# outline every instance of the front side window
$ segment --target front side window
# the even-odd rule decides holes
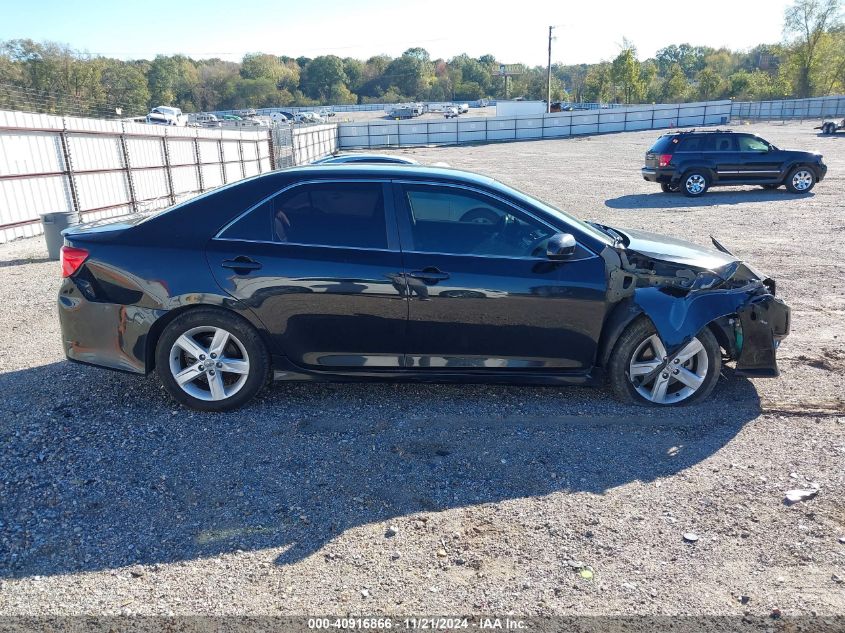
[[[309,245],[384,249],[388,247],[384,202],[383,187],[381,183],[360,182],[338,183],[331,182],[302,185],[282,193],[273,200],[273,227],[274,239],[280,242]]]
[[[458,189],[418,186],[407,186],[404,191],[408,209],[410,213],[410,227],[414,250],[418,252],[513,257],[542,257],[545,252],[545,242],[555,233],[553,229],[503,203],[483,195]]]
[[[766,152],[770,149],[768,143],[756,137],[750,136],[742,136],[739,140],[740,151],[747,152]]]

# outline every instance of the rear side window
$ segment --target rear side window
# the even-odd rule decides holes
[[[277,196],[273,201],[273,233],[275,241],[307,245],[387,249],[387,235],[382,183],[315,183],[296,187]]]
[[[669,153],[674,150],[674,146],[673,142],[677,138],[672,135],[667,135],[659,138],[650,149],[649,152],[654,153]]]
[[[220,234],[220,238],[236,240],[259,241],[270,241],[272,238],[272,202],[268,200],[261,204],[229,226]]]
[[[691,152],[702,151],[704,143],[702,137],[698,136],[691,137],[685,137],[678,143],[677,151],[682,152]]]

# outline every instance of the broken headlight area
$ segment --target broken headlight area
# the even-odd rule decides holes
[[[683,296],[690,292],[723,289],[739,289],[759,285],[771,294],[775,295],[775,285],[774,281],[760,274],[744,262],[735,261],[717,270],[710,270],[673,262],[660,260],[634,252],[628,251],[620,254],[623,269],[635,278],[637,288],[657,287],[675,296]]]

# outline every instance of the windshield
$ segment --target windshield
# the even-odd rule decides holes
[[[601,242],[613,246],[614,240],[604,232],[582,220],[581,220],[558,208],[517,189],[501,183],[496,183],[501,187],[505,189],[509,194],[523,202],[540,209],[550,215],[562,220],[567,223],[574,226],[591,237]]]

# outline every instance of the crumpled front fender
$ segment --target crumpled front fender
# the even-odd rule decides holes
[[[753,285],[737,289],[713,290],[691,293],[681,297],[674,295],[655,287],[637,288],[634,293],[633,301],[653,323],[668,353],[672,354],[680,349],[707,324],[721,317],[737,313],[740,307],[749,302],[753,296],[759,292],[759,286]]]

